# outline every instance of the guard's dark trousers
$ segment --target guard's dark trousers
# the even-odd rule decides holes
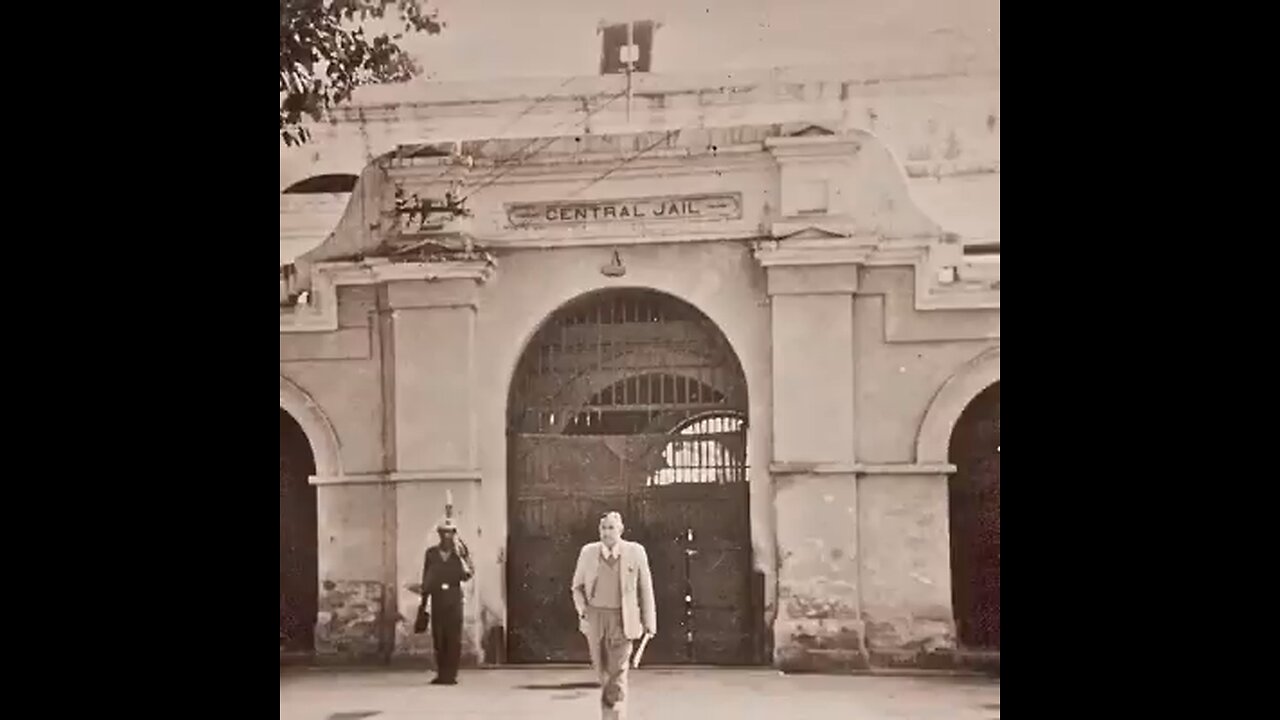
[[[463,625],[463,604],[459,603],[443,603],[433,609],[431,620],[433,642],[436,661],[438,679],[443,682],[454,682],[457,678],[460,662]]]

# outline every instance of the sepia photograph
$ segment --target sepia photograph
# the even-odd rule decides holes
[[[280,712],[281,720],[537,719],[556,720],[1000,720],[1000,0],[280,0],[279,122]]]

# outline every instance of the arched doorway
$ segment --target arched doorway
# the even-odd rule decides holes
[[[317,522],[316,491],[308,480],[316,472],[316,463],[308,438],[297,421],[282,408],[280,414],[280,621],[281,649],[287,652],[310,653],[314,646],[314,628],[318,607]]]
[[[537,332],[517,364],[508,401],[509,544],[507,557],[508,659],[513,662],[587,662],[588,656],[571,603],[569,586],[580,546],[598,538],[597,521],[609,509],[623,513],[627,537],[646,546],[654,576],[659,632],[646,651],[646,663],[747,664],[755,660],[760,612],[754,606],[746,458],[747,386],[738,358],[718,328],[697,309],[669,295],[645,289],[599,291],[580,297],[555,312]]]
[[[999,382],[995,382],[977,395],[960,415],[951,436],[949,459],[957,468],[949,483],[953,607],[957,623],[957,633],[960,647],[973,650],[998,650],[1000,627],[1000,409]]]

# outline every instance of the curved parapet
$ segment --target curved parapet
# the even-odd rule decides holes
[[[866,266],[910,266],[915,270],[915,306],[917,310],[999,308],[998,263],[995,267],[995,279],[972,277],[959,236],[948,232],[912,198],[906,172],[885,143],[873,133],[858,129],[836,132],[818,125],[765,141],[779,166],[779,208],[766,228],[768,239],[757,242],[755,255],[765,268],[853,265]]]
[[[766,145],[780,165],[781,194],[779,215],[773,224],[773,238],[786,238],[810,228],[835,236],[873,239],[877,242],[899,240],[932,240],[943,236],[942,227],[924,213],[911,198],[905,173],[885,144],[871,132],[855,129],[837,133],[825,127],[812,125],[795,133],[768,139]]]
[[[301,277],[306,277],[311,266],[317,263],[333,261],[362,255],[372,250],[380,240],[377,234],[369,232],[369,228],[376,228],[380,223],[380,208],[383,189],[383,173],[378,164],[374,163],[365,167],[352,189],[348,204],[335,228],[321,244],[295,259],[294,264]]]

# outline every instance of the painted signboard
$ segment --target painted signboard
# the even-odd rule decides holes
[[[560,201],[506,204],[506,210],[509,222],[515,227],[569,225],[588,223],[723,220],[742,218],[742,201],[740,192],[696,195],[662,196],[610,200]]]

